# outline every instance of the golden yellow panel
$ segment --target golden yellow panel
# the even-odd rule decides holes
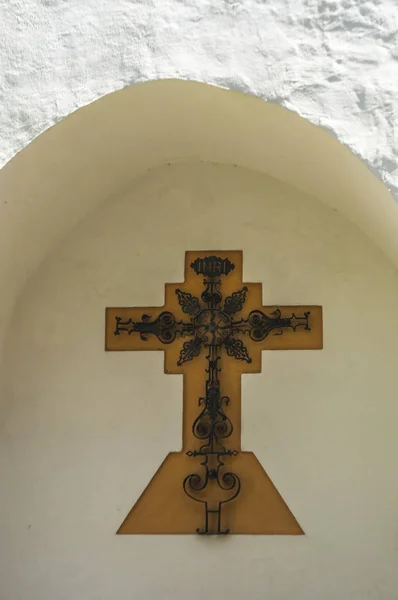
[[[123,534],[145,533],[264,534],[302,534],[303,531],[253,453],[241,451],[241,374],[261,372],[261,350],[322,349],[322,308],[318,306],[262,306],[262,284],[242,282],[242,251],[188,251],[185,258],[185,281],[180,284],[166,284],[164,307],[106,308],[106,347],[107,351],[165,350],[165,373],[183,373],[183,438],[182,451],[169,454],[117,532]]]

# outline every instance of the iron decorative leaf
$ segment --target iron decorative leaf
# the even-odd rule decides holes
[[[202,343],[199,338],[195,337],[195,338],[188,341],[184,342],[183,346],[180,352],[179,359],[177,363],[178,366],[181,366],[182,364],[191,360],[199,355]]]
[[[247,349],[242,340],[230,337],[224,344],[226,351],[228,355],[235,358],[235,359],[244,361],[251,364],[252,360]]]
[[[227,297],[225,301],[223,310],[226,314],[231,315],[241,311],[245,302],[248,289],[245,285],[242,289],[232,293],[232,295]]]
[[[188,292],[183,291],[177,288],[175,292],[178,298],[179,303],[182,308],[183,312],[192,316],[196,316],[200,312],[201,308],[200,304],[199,299]]]

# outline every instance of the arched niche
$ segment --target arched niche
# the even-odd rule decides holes
[[[391,261],[396,262],[396,207],[386,190],[359,161],[329,135],[288,111],[252,98],[200,84],[166,81],[125,89],[78,111],[33,142],[0,173],[6,218],[2,223],[2,324],[7,332],[4,345],[0,477],[4,489],[0,537],[9,541],[10,550],[0,572],[6,595],[17,597],[131,597],[131,589],[142,598],[185,597],[198,575],[198,562],[205,573],[204,589],[239,600],[247,591],[248,580],[254,595],[261,596],[265,588],[276,597],[343,596],[394,595],[396,564],[394,548],[398,490],[395,469],[397,419],[395,350],[398,285]],[[168,452],[180,449],[182,379],[164,375],[162,356],[151,353],[104,353],[104,308],[108,305],[161,305],[165,282],[181,282],[185,249],[244,249],[244,281],[263,281],[265,303],[321,304],[324,308],[325,348],[312,354],[267,352],[261,374],[247,376],[243,383],[243,447],[254,452],[306,532],[299,540],[264,537],[236,539],[209,547],[192,536],[136,537],[120,542],[116,530]]]
[[[257,98],[200,83],[171,80],[162,80],[129,87],[109,95],[77,111],[41,135],[9,162],[0,172],[0,191],[2,215],[0,226],[1,252],[0,256],[1,306],[2,314],[1,331],[3,335],[16,298],[27,280],[64,235],[86,215],[112,196],[119,196],[138,175],[165,163],[203,161],[242,166],[271,176],[317,198],[340,212],[369,236],[393,262],[398,263],[398,209],[387,189],[357,158],[326,131],[311,124],[297,115],[272,103],[266,103]]]

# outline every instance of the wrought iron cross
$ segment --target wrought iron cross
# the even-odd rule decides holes
[[[262,307],[262,285],[257,283],[242,284],[242,252],[235,251],[214,253],[186,252],[186,277],[183,285],[166,284],[166,305],[161,308],[106,308],[106,350],[165,350],[165,373],[184,373],[184,387],[183,450],[177,454],[171,452],[120,528],[118,533],[189,533],[212,534],[243,533],[302,533],[302,529],[251,452],[240,452],[240,374],[261,371],[261,349],[313,349],[322,347],[322,311],[320,306]]]

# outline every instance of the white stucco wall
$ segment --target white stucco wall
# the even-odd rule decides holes
[[[244,0],[217,2],[74,0],[0,0],[0,163],[4,163],[25,146],[29,146],[0,171],[0,352],[5,347],[0,369],[0,479],[2,487],[0,521],[0,600],[109,600],[200,597],[227,594],[234,600],[244,597],[278,600],[393,599],[396,592],[397,450],[395,380],[397,281],[397,207],[385,189],[333,140],[291,115],[279,115],[264,103],[202,86],[136,86],[103,99],[63,120],[70,112],[126,85],[169,77],[203,81],[275,101],[327,129],[366,163],[398,196],[397,145],[397,9],[395,0],[321,2]],[[166,452],[179,446],[180,381],[163,375],[161,357],[103,353],[103,309],[105,305],[162,302],[163,281],[182,280],[183,251],[190,248],[212,248],[221,231],[223,247],[244,249],[246,278],[264,281],[265,302],[314,302],[325,306],[325,350],[320,353],[269,353],[262,373],[244,381],[244,444],[256,452],[308,535],[304,539],[236,538],[208,544],[194,538],[118,538],[112,535]],[[228,209],[230,229],[185,228],[198,204],[221,215]],[[260,175],[263,171],[299,188],[302,194]],[[151,447],[144,421],[155,428]],[[32,139],[58,121],[58,125],[31,144]],[[161,163],[194,162],[157,169]],[[200,167],[199,160],[220,163]],[[254,168],[257,173],[226,165]],[[169,405],[158,403],[166,394]]]
[[[398,74],[398,13],[396,0],[275,0],[268,2],[261,0],[154,0],[150,1],[132,0],[22,0],[0,0],[1,47],[0,52],[0,162],[4,163],[40,133],[76,109],[108,93],[128,85],[153,79],[178,78],[212,83],[226,88],[243,91],[281,104],[326,128],[366,162],[394,193],[398,194],[397,112]]]
[[[398,480],[396,473],[398,404],[396,400],[396,357],[398,286],[397,271],[370,240],[336,211],[305,194],[258,173],[236,167],[194,163],[156,168],[130,184],[123,194],[109,199],[89,215],[60,242],[26,285],[13,314],[5,343],[4,374],[7,413],[0,440],[0,479],[2,487],[0,519],[0,597],[4,600],[126,600],[131,598],[177,600],[211,598],[290,600],[394,600],[398,582],[396,563]],[[115,536],[115,531],[167,453],[179,448],[181,432],[181,378],[164,375],[161,353],[104,353],[104,306],[162,304],[164,281],[182,281],[185,249],[215,248],[244,249],[244,280],[264,282],[264,303],[312,303],[324,305],[324,351],[263,353],[263,373],[245,377],[243,388],[243,447],[254,450],[306,532],[306,537],[235,536],[220,540],[187,536]]]

